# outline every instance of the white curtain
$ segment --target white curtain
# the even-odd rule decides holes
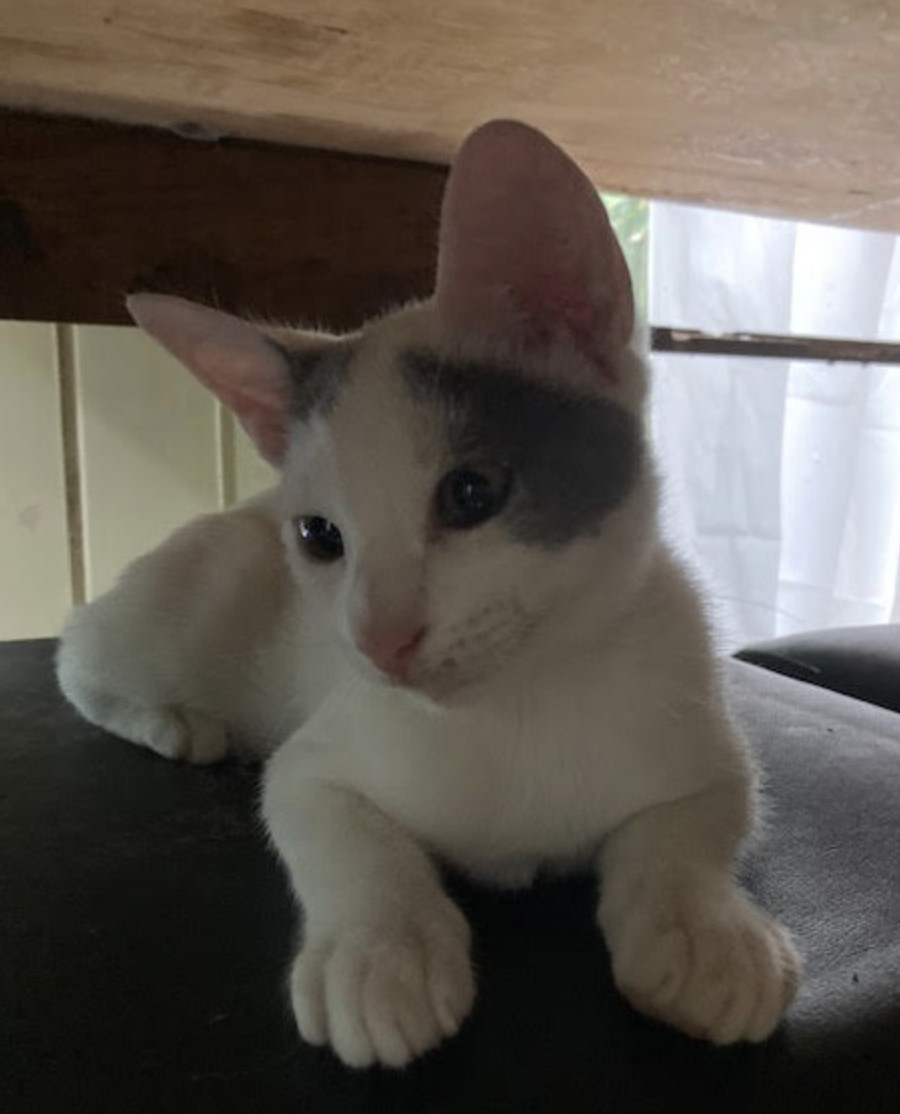
[[[730,645],[806,629],[900,620],[900,367],[818,364],[781,360],[655,355],[653,426],[665,482],[669,529],[677,542],[694,556],[718,605]],[[896,237],[658,203],[651,206],[649,316],[653,324],[726,331],[789,332],[846,338],[900,340],[900,248]]]

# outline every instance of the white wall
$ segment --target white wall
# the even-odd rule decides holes
[[[54,635],[82,587],[88,600],[107,588],[126,564],[191,516],[224,507],[267,486],[274,474],[256,455],[245,435],[198,384],[169,356],[133,328],[0,322],[0,640]]]

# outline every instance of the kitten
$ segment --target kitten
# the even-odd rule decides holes
[[[456,1031],[472,1007],[475,994],[467,921],[443,889],[432,856],[495,885],[526,886],[542,867],[594,867],[603,878],[596,918],[609,946],[616,983],[637,1009],[714,1043],[762,1040],[772,1032],[794,994],[799,963],[787,935],[743,894],[732,878],[733,857],[753,823],[755,769],[725,710],[703,610],[691,582],[659,537],[656,480],[647,445],[644,412],[647,372],[634,337],[634,310],[628,271],[596,191],[570,159],[541,134],[519,123],[487,123],[468,137],[452,169],[443,205],[436,293],[343,337],[260,327],[178,299],[146,294],[129,299],[134,318],[234,410],[265,458],[282,469],[279,488],[230,511],[201,518],[130,567],[110,593],[74,613],[62,635],[58,673],[63,691],[88,719],[170,758],[209,763],[238,748],[272,754],[265,772],[263,814],[305,913],[305,937],[290,980],[299,1033],[353,1065],[403,1065]]]

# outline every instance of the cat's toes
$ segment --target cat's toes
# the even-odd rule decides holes
[[[448,899],[443,898],[395,919],[349,925],[324,938],[310,940],[296,959],[291,980],[292,1001],[300,1035],[311,1044],[330,1044],[339,1058],[351,1067],[365,1067],[375,1063],[399,1068],[455,1033],[473,1005],[475,986],[469,951],[469,930],[464,918]]]
[[[227,755],[229,747],[227,733],[222,722],[192,710],[181,708],[173,709],[162,708],[151,710],[136,710],[129,730],[119,729],[119,733],[145,745],[156,753],[169,759],[200,765],[210,764],[221,760]]]
[[[640,902],[607,934],[612,953],[614,978],[620,990],[636,1009],[693,1036],[723,1045],[741,1041],[759,1042],[770,1036],[795,995],[801,963],[787,933],[750,903],[737,889],[731,889],[711,901],[688,900],[642,907]]]
[[[194,711],[182,709],[179,713],[184,725],[181,759],[193,764],[204,765],[214,763],[225,758],[229,751],[229,740],[224,724],[220,721]]]

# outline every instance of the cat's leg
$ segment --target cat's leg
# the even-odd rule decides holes
[[[464,916],[443,890],[433,862],[404,829],[360,794],[315,775],[315,745],[294,737],[271,760],[266,774],[263,811],[271,836],[286,865],[304,913],[304,940],[291,974],[292,1001],[299,1032],[311,1044],[329,1044],[349,1066],[361,1067],[376,1063],[399,1068],[455,1032],[473,1005],[475,988],[470,956],[469,928]]]
[[[157,548],[134,562],[110,590],[72,613],[61,633],[56,670],[62,691],[88,721],[167,758],[204,764],[216,761],[231,753],[249,757],[258,738],[233,727],[254,722],[248,699],[256,693],[251,672],[257,648],[266,642],[292,598],[276,524],[261,506],[248,506],[199,518],[179,530]],[[264,704],[278,705],[277,694]]]
[[[713,788],[686,799],[657,806],[635,815],[608,837],[601,853],[602,890],[598,917],[610,950],[616,984],[636,1009],[690,1034],[719,1044],[762,1040],[771,1034],[794,996],[801,964],[787,933],[749,900],[732,879],[733,861],[748,821],[748,789],[742,782]]]

